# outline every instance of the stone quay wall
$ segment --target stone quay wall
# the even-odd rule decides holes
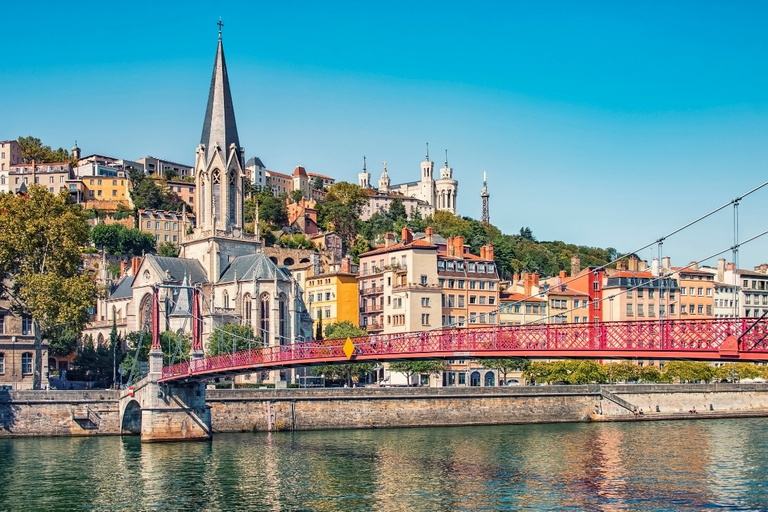
[[[20,391],[0,391],[0,437],[25,436],[77,436],[100,435],[120,435],[120,430],[118,392],[111,390],[90,390],[86,391],[74,390],[37,390]]]
[[[451,388],[351,388],[206,390],[206,404],[210,409],[213,432],[382,428],[565,422],[719,418],[723,417],[768,416],[768,384],[706,384],[702,385],[617,385]],[[118,392],[107,390],[84,391],[20,391],[0,392],[0,437],[36,436],[120,435]],[[642,415],[635,415],[635,409],[644,411]]]

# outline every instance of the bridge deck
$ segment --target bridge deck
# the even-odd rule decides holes
[[[164,368],[161,381],[210,379],[217,376],[293,367],[350,362],[411,360],[419,359],[500,358],[520,357],[547,359],[551,358],[696,360],[745,361],[768,361],[768,319],[711,319],[693,321],[675,320],[589,324],[535,324],[481,328],[452,329],[368,336],[353,338],[354,352],[350,359],[344,354],[343,346],[346,340],[313,341],[261,348],[209,357]]]

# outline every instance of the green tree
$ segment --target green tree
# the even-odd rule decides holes
[[[163,242],[158,246],[157,251],[157,255],[165,257],[178,257],[179,251],[177,247],[173,243],[169,242]]]
[[[443,361],[429,360],[425,360],[423,361],[402,361],[390,363],[389,368],[390,372],[395,372],[405,374],[410,385],[413,376],[418,375],[439,375],[445,368]],[[420,381],[416,384],[420,386],[421,382]]]
[[[308,237],[302,233],[291,235],[283,235],[279,241],[279,245],[284,248],[300,249],[311,250],[316,249],[314,245]]]
[[[661,372],[657,366],[649,365],[640,368],[638,377],[640,382],[652,383],[663,382],[663,377]]]
[[[349,321],[344,321],[330,324],[325,327],[325,340],[340,339],[345,339],[348,337],[353,338],[361,336],[366,336],[368,335],[367,331],[361,328]]]
[[[373,248],[370,243],[365,237],[358,236],[352,245],[347,252],[352,258],[355,263],[359,263],[359,255],[369,251]]]
[[[668,380],[683,382],[689,382],[702,381],[709,382],[714,378],[715,374],[714,368],[705,362],[691,361],[670,361],[664,364],[663,376]]]
[[[299,203],[304,197],[304,193],[301,189],[296,189],[292,191],[290,195],[292,202],[297,203]]]
[[[286,205],[284,200],[273,195],[270,189],[267,188],[262,190],[257,194],[244,202],[244,220],[247,222],[254,222],[256,208],[258,207],[259,220],[268,224],[279,227],[287,224],[288,218]]]
[[[634,363],[626,361],[620,362],[613,362],[606,364],[608,377],[609,382],[629,382],[636,381],[640,376],[640,367]]]
[[[0,194],[0,295],[10,298],[13,310],[22,315],[32,316],[33,322],[35,354],[33,376],[33,387],[39,390],[41,386],[42,356],[43,341],[60,326],[65,325],[79,333],[88,321],[88,311],[92,306],[100,290],[88,273],[81,273],[81,248],[88,240],[87,219],[81,208],[71,203],[67,191],[55,196],[40,186],[32,185],[27,195]]]
[[[76,351],[81,341],[81,332],[72,329],[67,325],[57,325],[48,334],[49,354],[61,357],[70,355]]]
[[[360,222],[359,218],[362,213],[363,208],[368,202],[368,194],[360,186],[344,182],[338,182],[331,186],[326,193],[325,202],[317,204],[318,223],[326,229],[336,231],[342,238],[346,248],[354,241]]]
[[[257,348],[262,346],[262,338],[254,335],[253,328],[249,325],[242,325],[234,323],[227,323],[216,328],[210,337],[206,349],[206,353],[210,356],[231,353],[244,350],[251,348]]]
[[[155,251],[155,238],[151,233],[142,232],[135,228],[127,228],[121,224],[105,224],[101,223],[93,227],[90,234],[91,239],[96,246],[103,249],[106,253],[118,255],[130,255],[139,256],[145,253]]]
[[[728,363],[719,367],[715,368],[715,375],[718,380],[726,380],[734,382],[743,379],[753,379],[762,377],[764,367],[760,367],[753,363]]]
[[[132,375],[134,382],[138,377],[138,362],[149,362],[149,352],[151,348],[152,338],[151,330],[130,332],[125,338],[129,349],[119,367],[123,369],[125,375]],[[169,331],[160,332],[160,342],[163,355],[163,365],[165,366],[189,360],[191,342],[188,336],[179,334]]]
[[[394,198],[391,202],[389,208],[388,217],[394,221],[400,220],[407,221],[407,212],[402,200],[399,198]]]
[[[519,236],[523,239],[531,241],[536,241],[536,239],[533,234],[532,230],[528,227],[521,227],[519,232]]]
[[[317,176],[312,179],[311,184],[311,188],[314,190],[323,190],[324,188],[323,179],[318,176]]]
[[[93,339],[89,336],[77,354],[73,363],[75,370],[70,374],[71,378],[76,378],[89,381],[111,381],[111,377],[113,370],[113,363],[112,352],[110,348],[106,346],[94,346]]]
[[[69,160],[69,152],[61,147],[54,151],[51,147],[43,144],[39,138],[29,136],[27,137],[18,137],[18,142],[21,150],[22,162],[29,163],[33,160],[38,163],[47,162],[64,162]]]

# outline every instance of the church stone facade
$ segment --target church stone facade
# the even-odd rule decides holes
[[[250,325],[265,346],[286,345],[298,340],[309,340],[312,335],[312,321],[305,307],[298,284],[287,268],[276,265],[263,251],[257,234],[245,232],[243,215],[245,167],[244,149],[240,146],[220,32],[201,139],[196,151],[194,173],[197,190],[196,204],[197,224],[191,233],[182,235],[180,255],[177,259],[148,255],[135,265],[132,275],[125,277],[113,287],[109,297],[98,306],[110,317],[85,333],[98,337],[97,329],[109,331],[113,319],[130,332],[146,328],[153,285],[161,285],[161,329],[187,333],[191,331],[189,286],[199,286],[202,295],[203,341],[205,346],[212,333],[223,324],[233,323]],[[273,379],[286,377],[273,375]]]

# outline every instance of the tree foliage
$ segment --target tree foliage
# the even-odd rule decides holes
[[[375,370],[376,366],[374,363],[349,363],[351,364],[333,365],[325,365],[313,367],[311,371],[313,375],[324,376],[326,379],[334,381],[343,381],[350,386],[358,379],[363,377]],[[353,338],[367,335],[367,331],[347,321],[326,325],[324,336],[326,340]]]
[[[251,325],[242,325],[234,323],[227,323],[216,328],[209,339],[206,348],[206,354],[210,356],[231,353],[252,348],[260,348],[262,345],[262,337],[255,335]]]
[[[90,234],[91,239],[96,246],[103,249],[107,254],[140,256],[148,252],[155,252],[155,237],[150,233],[142,232],[135,228],[127,228],[121,224],[105,224],[101,223],[93,227]]]
[[[439,375],[445,368],[443,361],[431,360],[422,360],[420,361],[401,361],[390,363],[389,368],[390,372],[402,373],[402,374],[406,375],[409,385],[414,375]],[[416,385],[421,385],[420,380]]]
[[[120,366],[123,370],[125,375],[129,375],[133,372],[134,381],[138,376],[138,362],[148,362],[152,339],[152,333],[148,330],[146,331],[136,331],[129,333],[126,337],[128,350]],[[169,331],[160,332],[160,342],[163,354],[163,365],[166,366],[183,361],[189,360],[189,356],[191,347],[191,341],[188,336],[179,334]]]
[[[179,251],[177,247],[171,242],[162,242],[157,248],[157,255],[165,257],[178,257]]]
[[[310,239],[303,233],[291,235],[283,235],[279,240],[279,245],[284,248],[299,249],[312,250],[316,249],[316,248]]]
[[[129,169],[129,176],[132,187],[130,192],[132,201],[137,209],[149,209],[179,212],[183,211],[186,203],[173,191],[168,188],[165,180],[160,177],[153,177],[145,175],[142,171],[134,169]]]
[[[64,325],[79,333],[88,321],[88,311],[95,301],[99,289],[90,275],[81,271],[81,248],[88,240],[87,218],[80,207],[71,203],[66,192],[54,195],[38,185],[32,185],[26,195],[0,194],[0,296],[9,296],[15,312],[33,317],[36,353],[33,384],[38,390],[41,384],[42,342],[58,327]]]
[[[507,359],[493,359],[483,360],[482,365],[486,368],[497,370],[502,373],[503,382],[506,382],[508,373],[515,371],[524,371],[531,365],[531,361],[526,358],[509,358]]]
[[[247,222],[254,222],[255,218],[256,207],[258,206],[258,213],[260,222],[272,227],[278,228],[287,224],[288,220],[287,208],[284,199],[273,195],[271,189],[265,188],[258,191],[245,201],[244,206],[244,220]],[[267,230],[262,229],[262,234]]]
[[[327,190],[325,202],[317,204],[318,222],[324,229],[337,232],[342,238],[347,248],[355,239],[360,221],[359,219],[364,207],[368,202],[368,195],[360,186],[344,182],[337,182]]]
[[[589,360],[560,360],[551,362],[532,362],[529,367],[523,371],[523,375],[529,380],[534,380],[537,382],[575,384],[604,383],[608,381],[608,373],[606,368],[595,361]]]
[[[330,324],[325,327],[325,340],[340,339],[345,339],[348,337],[353,338],[361,336],[366,336],[368,332],[349,321],[344,321]]]
[[[29,163],[33,160],[38,163],[47,162],[65,162],[70,160],[69,152],[61,147],[56,150],[52,150],[50,146],[43,145],[40,139],[32,136],[23,137],[19,136],[18,141],[21,150],[22,162]]]
[[[666,380],[680,382],[694,382],[701,381],[710,382],[715,376],[715,370],[712,366],[705,362],[695,361],[670,361],[665,363],[662,375]]]

